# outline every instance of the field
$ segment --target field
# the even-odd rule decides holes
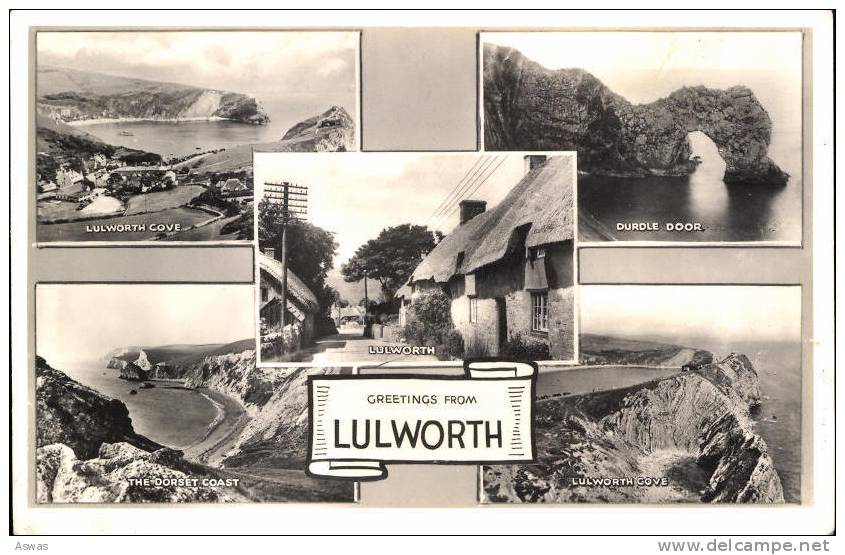
[[[80,211],[77,210],[77,203],[57,200],[42,200],[37,202],[37,220],[40,222],[46,222],[58,220],[63,220],[76,219],[81,217]]]
[[[184,206],[204,191],[203,187],[196,185],[190,185],[186,186],[181,186],[165,191],[158,191],[134,196],[129,199],[127,203],[127,208],[124,215],[129,216],[142,213],[153,212]]]
[[[205,212],[184,207],[159,211],[152,214],[137,214],[133,215],[54,224],[46,224],[40,223],[37,227],[37,241],[42,242],[65,241],[126,241],[155,240],[157,233],[149,230],[149,226],[155,224],[179,224],[184,228],[196,225],[213,217]],[[86,228],[94,226],[137,225],[148,225],[146,231],[111,231],[92,233],[86,232]]]

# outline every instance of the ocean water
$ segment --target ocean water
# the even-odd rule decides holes
[[[749,87],[769,114],[773,130],[767,155],[791,177],[785,187],[728,185],[723,182],[725,164],[712,141],[701,132],[691,133],[689,137],[694,155],[700,156],[701,163],[693,174],[683,177],[618,178],[596,176],[579,177],[578,195],[579,209],[613,232],[619,240],[686,241],[800,241],[802,220],[802,120],[801,71],[799,67],[776,74],[751,70],[746,71],[656,70],[651,72],[634,70],[597,75],[613,90],[635,103],[652,102],[684,86],[704,85],[715,88],[726,88],[737,85]],[[616,232],[616,224],[622,222],[659,222],[663,231]],[[699,232],[665,231],[665,222],[699,222],[705,229]]]
[[[78,128],[94,135],[107,143],[157,153],[166,158],[177,157],[209,150],[232,147],[239,145],[277,141],[294,125],[329,109],[333,102],[320,100],[279,98],[275,99],[259,99],[265,111],[271,118],[270,124],[260,126],[229,121],[185,121],[181,122],[155,121],[96,123],[83,125]],[[354,119],[355,110],[344,106]],[[131,136],[120,135],[127,131]]]
[[[590,215],[619,240],[658,241],[801,241],[801,181],[799,171],[784,168],[791,176],[785,187],[774,187],[724,184],[723,180],[725,165],[712,141],[700,132],[689,134],[694,154],[700,156],[701,162],[692,175],[677,177],[665,177],[625,178],[589,175],[579,177],[578,188],[579,209]],[[617,223],[657,222],[660,228],[656,231],[617,231]],[[701,223],[702,231],[667,231],[664,224],[675,222]]]
[[[207,433],[208,427],[215,419],[217,410],[211,402],[197,391],[181,388],[174,384],[170,385],[166,382],[153,382],[156,386],[151,389],[140,389],[140,383],[118,379],[119,370],[105,368],[105,363],[101,362],[71,365],[61,369],[70,377],[106,396],[118,399],[126,404],[135,431],[163,445],[178,449],[183,449],[203,439]],[[133,389],[137,391],[137,395],[132,395],[128,392]]]

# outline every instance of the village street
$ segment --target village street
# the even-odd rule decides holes
[[[302,361],[312,362],[329,365],[334,365],[345,362],[363,362],[374,361],[383,362],[387,361],[406,362],[437,361],[435,355],[398,355],[370,354],[370,346],[383,347],[388,346],[401,347],[406,344],[395,342],[389,342],[378,339],[370,339],[363,336],[363,326],[349,326],[339,328],[339,333],[321,338],[316,341],[314,346],[304,350]]]

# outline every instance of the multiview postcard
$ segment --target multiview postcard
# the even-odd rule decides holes
[[[37,65],[35,69],[35,159],[36,235],[38,244],[139,242],[248,243],[252,240],[253,184],[252,151],[356,151],[358,142],[358,32],[334,31],[39,31],[36,35]]]

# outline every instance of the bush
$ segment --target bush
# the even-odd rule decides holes
[[[479,338],[477,334],[474,334],[468,338],[465,343],[464,354],[465,358],[470,359],[486,357],[490,357],[492,354],[487,343]]]
[[[423,293],[413,301],[408,310],[407,322],[403,332],[405,340],[409,343],[414,345],[434,347],[436,356],[440,360],[448,360],[452,358],[460,358],[463,354],[463,340],[459,332],[453,328],[450,312],[451,302],[450,298],[442,291]]]
[[[523,337],[521,334],[516,334],[508,338],[502,350],[501,356],[509,358],[535,361],[542,360],[547,360],[551,359],[548,343],[540,339],[530,336]]]

